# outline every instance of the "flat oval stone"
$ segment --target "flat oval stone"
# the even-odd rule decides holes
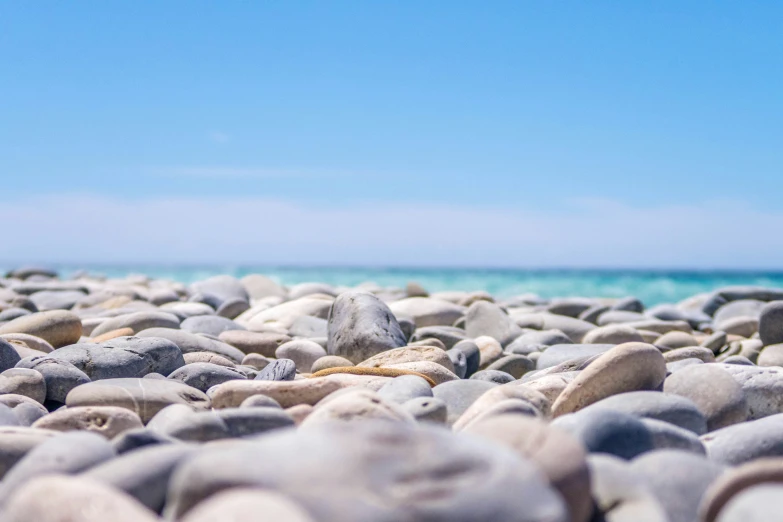
[[[80,318],[72,312],[59,310],[35,313],[12,320],[0,327],[0,334],[28,334],[41,338],[56,348],[78,342],[82,334],[82,326]]]
[[[46,398],[46,383],[42,374],[35,370],[24,368],[11,368],[0,373],[0,394],[14,394],[23,395],[43,404]]]
[[[704,415],[706,419],[708,432],[748,420],[749,411],[747,401],[740,385],[725,371],[719,367],[709,364],[701,364],[686,367],[670,375],[664,383],[664,393],[685,397],[694,403]]]
[[[685,451],[700,455],[706,455],[706,449],[703,444],[695,433],[665,421],[649,418],[641,418],[642,422],[649,431],[653,440],[653,445],[655,449],[673,449]]]
[[[186,365],[194,363],[208,363],[231,368],[238,366],[234,362],[220,355],[210,352],[191,352],[183,355],[183,359]],[[247,364],[243,358],[243,364]]]
[[[552,426],[566,431],[581,441],[590,453],[607,453],[628,460],[655,448],[651,432],[640,419],[634,416],[616,411],[603,409],[588,409],[559,417],[552,422]]]
[[[759,317],[759,335],[762,342],[765,346],[783,343],[783,301],[773,301],[762,308]]]
[[[9,500],[4,513],[4,522],[23,522],[33,520],[37,522],[60,522],[66,520],[85,522],[102,522],[108,520],[115,522],[155,522],[159,520],[155,513],[147,509],[135,500],[116,489],[97,482],[79,477],[47,476],[34,479],[23,485]],[[40,502],[43,497],[47,502]]]
[[[405,375],[396,377],[379,389],[378,395],[384,399],[398,404],[402,404],[414,398],[428,398],[433,397],[433,392],[431,387],[427,381],[421,377],[413,375]]]
[[[489,390],[499,385],[493,382],[474,380],[455,380],[438,385],[431,389],[434,397],[444,401],[447,405],[448,411],[448,415],[447,424],[451,425],[481,396]]]
[[[699,520],[705,522],[715,522],[720,512],[731,499],[743,491],[765,483],[775,483],[780,487],[783,482],[783,458],[762,458],[725,471],[717,480],[712,482],[702,497],[699,508]],[[746,521],[746,517],[738,520]]]
[[[185,414],[177,416],[162,426],[156,424],[155,429],[163,434],[180,440],[194,442],[203,442],[222,439],[244,437],[261,434],[276,429],[290,427],[294,425],[293,419],[283,410],[278,407],[258,407],[246,408],[230,408],[219,410],[194,412],[189,411]]]
[[[731,425],[704,435],[701,439],[707,450],[707,454],[711,460],[728,465],[738,465],[758,458],[783,456],[783,414],[777,414],[757,420]]]
[[[440,348],[431,346],[408,346],[388,350],[380,353],[364,361],[360,362],[357,366],[362,367],[382,367],[396,364],[423,361],[429,361],[439,364],[448,370],[453,372],[454,368],[452,363],[446,351]]]
[[[115,450],[119,455],[149,446],[163,444],[170,444],[176,442],[176,439],[171,438],[145,427],[146,428],[134,429],[123,432],[112,440],[112,444]]]
[[[178,346],[183,354],[195,352],[209,352],[218,354],[228,359],[237,364],[241,362],[245,354],[240,350],[224,342],[215,341],[211,339],[182,330],[167,328],[150,328],[137,333],[136,337],[158,337],[170,340]]]
[[[302,373],[310,373],[313,364],[319,359],[327,355],[326,350],[318,344],[312,341],[305,339],[300,339],[287,342],[279,346],[275,352],[276,359],[285,359],[293,361],[297,370]]]
[[[204,392],[205,392],[211,387],[230,380],[246,380],[247,378],[242,372],[234,368],[208,363],[193,363],[181,367],[169,375],[168,379],[180,382]]]
[[[481,362],[481,352],[477,344],[472,340],[463,340],[454,345],[453,349],[461,351],[465,355],[466,361],[466,368],[464,378],[468,378],[478,370]]]
[[[202,392],[192,387],[176,381],[124,378],[122,379],[107,379],[86,384],[73,389],[66,398],[67,407],[88,406],[116,406],[125,408],[135,412],[145,424],[161,409],[171,404],[184,404],[194,409],[203,410],[210,408],[210,399]]]
[[[19,333],[0,334],[0,339],[2,339],[14,343],[14,341],[19,341],[25,345],[30,349],[46,353],[52,352],[54,349],[51,344],[39,337],[32,335]]]
[[[608,325],[593,329],[584,336],[583,341],[586,344],[620,344],[628,342],[643,342],[644,340],[637,330],[624,324],[617,324],[613,325]]]
[[[111,318],[98,325],[92,332],[93,337],[101,335],[108,332],[122,328],[130,328],[137,334],[142,331],[153,328],[159,328],[178,329],[180,326],[180,322],[176,315],[170,313],[158,311],[140,311]]]
[[[128,409],[108,406],[100,406],[98,407],[71,407],[51,413],[35,422],[32,427],[57,431],[86,431],[98,434],[110,439],[127,430],[142,428],[143,425],[138,415]]]
[[[235,330],[246,330],[246,328],[232,320],[227,318],[215,315],[206,315],[187,318],[180,325],[180,329],[194,333],[204,333],[217,336],[226,331]]]
[[[685,397],[673,394],[651,391],[636,391],[623,393],[606,398],[595,403],[587,408],[604,408],[634,415],[639,417],[655,419],[667,422],[688,430],[698,435],[702,435],[707,432],[707,422],[705,417],[694,402]]]
[[[407,345],[407,340],[396,319],[388,306],[372,294],[353,291],[341,294],[336,298],[331,308],[328,321],[328,354],[342,356],[357,364],[381,352]]]
[[[615,346],[611,344],[572,344],[563,344],[553,345],[547,348],[541,355],[536,362],[537,368],[539,370],[557,366],[566,362],[598,355],[602,355]]]
[[[467,339],[467,334],[463,329],[450,326],[435,326],[427,327],[417,328],[409,341],[414,342],[429,338],[435,338],[441,341],[446,349],[451,349],[459,342]]]
[[[678,348],[672,349],[664,353],[664,359],[667,363],[694,358],[698,359],[706,363],[715,362],[715,358],[712,350],[706,348],[695,346],[689,346],[691,347]]]
[[[276,520],[288,522],[316,522],[304,509],[293,502],[287,497],[278,493],[255,489],[235,488],[215,494],[205,501],[200,503],[183,518],[181,522],[213,522],[217,520],[230,520],[234,522],[253,522],[258,520],[258,514],[262,513],[267,520]]]
[[[535,369],[535,363],[525,356],[518,354],[512,354],[503,356],[487,366],[485,370],[495,370],[505,372],[513,376],[513,378],[518,379],[528,372]]]
[[[552,411],[554,416],[570,413],[610,396],[625,392],[643,390],[653,390],[659,388],[666,376],[666,366],[662,354],[654,346],[643,343],[627,343],[616,346],[599,357],[571,381],[552,406]]]
[[[465,316],[465,329],[468,337],[473,338],[484,336],[488,336],[493,338],[499,342],[502,346],[508,345],[523,333],[522,329],[518,326],[510,316],[504,312],[502,308],[496,304],[485,301],[476,301],[468,309]]]
[[[446,403],[433,397],[414,397],[401,405],[417,422],[431,422],[439,424],[446,424],[448,412]]]
[[[484,414],[500,402],[510,399],[515,399],[524,401],[530,404],[533,411],[537,412],[539,417],[548,417],[550,413],[550,402],[539,392],[531,389],[516,381],[511,383],[494,387],[484,393],[474,401],[454,423],[453,428],[456,431],[463,429],[480,416]]]
[[[172,479],[164,515],[171,519],[181,518],[197,504],[228,487],[264,485],[264,489],[286,495],[322,522],[345,522],[399,519],[399,506],[405,506],[406,516],[411,520],[462,522],[491,519],[496,522],[568,521],[568,515],[563,501],[551,488],[534,465],[520,458],[511,450],[426,424],[360,422],[356,423],[331,423],[308,429],[278,431],[242,446],[202,452],[179,467]],[[454,469],[459,469],[459,480],[454,480]],[[263,459],[265,466],[255,465],[259,458]]]
[[[450,326],[465,313],[465,307],[440,299],[427,297],[410,297],[393,302],[389,305],[390,309],[397,316],[402,316],[409,317],[413,319],[417,328],[435,326]]]
[[[506,372],[492,369],[485,369],[477,372],[470,376],[470,380],[479,380],[486,381],[498,384],[505,384],[517,380],[512,375]]]

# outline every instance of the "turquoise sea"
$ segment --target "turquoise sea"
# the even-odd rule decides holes
[[[252,273],[262,273],[284,284],[292,284],[315,281],[351,286],[370,281],[380,285],[402,287],[409,281],[416,281],[430,291],[461,290],[485,290],[497,296],[505,297],[525,293],[534,293],[544,297],[574,296],[613,297],[636,296],[649,306],[665,302],[675,302],[701,292],[707,292],[723,286],[738,285],[754,285],[783,288],[783,272],[648,270],[501,269],[455,268],[381,268],[335,267],[191,266],[98,266],[86,268],[88,272],[113,277],[121,277],[131,274],[143,274],[156,278],[166,278],[187,283],[218,274],[229,274],[239,277]],[[61,276],[67,276],[84,267],[60,266]]]

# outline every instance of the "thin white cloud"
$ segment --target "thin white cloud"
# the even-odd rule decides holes
[[[564,211],[543,211],[434,204],[378,203],[334,207],[264,198],[184,198],[129,200],[104,196],[78,195],[51,195],[6,202],[0,207],[0,219],[9,224],[3,232],[3,259],[9,261],[76,262],[173,262],[206,263],[212,262],[383,265],[453,265],[567,267],[611,266],[636,267],[783,267],[783,245],[774,239],[783,228],[783,212],[763,212],[740,203],[712,202],[682,206],[637,207],[613,201],[580,202]]]
[[[220,144],[224,144],[230,142],[231,138],[228,134],[218,131],[211,131],[208,136],[210,140],[216,143]]]

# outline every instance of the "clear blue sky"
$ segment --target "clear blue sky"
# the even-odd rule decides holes
[[[776,2],[630,2],[626,1],[500,2],[101,2],[5,2],[0,4],[0,169],[4,202],[0,217],[20,222],[6,238],[16,260],[47,261],[134,260],[421,264],[776,267],[783,264],[783,206],[783,4]]]

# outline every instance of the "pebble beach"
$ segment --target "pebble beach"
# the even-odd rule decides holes
[[[0,522],[208,522],[771,522],[783,520],[783,288],[768,286],[719,286],[669,303],[633,295],[552,297],[505,288],[438,291],[419,281],[397,286],[367,282],[348,285],[313,282],[284,285],[265,274],[219,275],[188,282],[142,275],[111,277],[27,267],[10,270],[0,278]]]

